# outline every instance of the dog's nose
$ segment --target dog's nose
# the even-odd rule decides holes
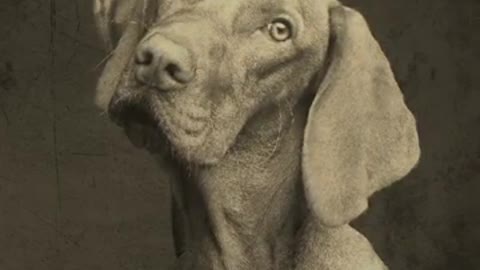
[[[194,78],[195,68],[193,64],[192,57],[188,49],[159,34],[155,34],[140,43],[137,49],[135,60],[135,72],[136,80],[144,84],[152,86],[165,91],[178,89],[187,84]]]

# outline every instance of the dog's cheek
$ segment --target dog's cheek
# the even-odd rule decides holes
[[[301,89],[299,88],[303,83],[303,74],[298,74],[297,70],[302,70],[300,66],[289,63],[271,73],[266,76],[262,77],[256,81],[255,85],[252,89],[251,97],[258,99],[261,101],[260,107],[268,106],[273,104],[277,104],[287,99],[292,99],[296,98],[297,94]]]

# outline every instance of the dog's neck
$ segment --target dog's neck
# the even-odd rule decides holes
[[[296,232],[301,224],[303,212],[303,188],[299,180],[303,131],[308,106],[300,104],[293,108],[278,105],[260,114],[250,122],[239,136],[235,145],[222,161],[214,166],[196,169],[184,174],[181,180],[176,179],[172,183],[176,208],[174,228],[181,243],[192,258],[187,259],[199,270],[202,265],[210,269],[243,269],[246,265],[254,269],[267,269],[276,264],[280,270],[287,261],[288,255],[294,248]]]

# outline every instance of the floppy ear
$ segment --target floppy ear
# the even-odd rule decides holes
[[[124,69],[130,60],[133,53],[139,41],[143,34],[156,17],[158,9],[158,1],[144,0],[95,0],[95,15],[97,28],[109,52],[108,59],[97,84],[96,101],[97,106],[106,110],[106,109]]]
[[[330,14],[331,43],[330,52],[330,65],[310,108],[305,132],[302,164],[303,178],[307,200],[311,209],[321,223],[328,226],[338,226],[348,223],[367,209],[369,196],[405,176],[417,164],[420,154],[415,119],[404,103],[403,96],[395,80],[388,61],[372,35],[363,17],[355,10],[342,6],[331,7]]]
[[[106,110],[109,102],[115,90],[124,69],[128,63],[139,39],[142,33],[142,28],[139,23],[142,7],[138,1],[120,0],[95,0],[95,15],[99,32],[105,43],[109,49],[109,55],[106,56],[108,60],[98,81],[97,85],[95,101],[96,105],[102,109]],[[111,35],[112,26],[111,21],[112,14],[119,6],[131,6],[133,2],[135,5],[127,17],[116,17],[125,24],[124,28],[118,42],[118,47],[114,42]]]
[[[113,49],[115,45],[118,41],[128,22],[131,19],[134,8],[137,1],[121,0],[94,0],[94,15],[97,29],[108,51]]]

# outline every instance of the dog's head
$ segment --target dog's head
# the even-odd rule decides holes
[[[361,15],[333,0],[253,0],[229,1],[207,0],[96,0],[96,7],[99,29],[112,52],[98,86],[97,104],[108,111],[113,120],[123,125],[135,143],[152,147],[163,139],[171,144],[178,155],[185,161],[200,164],[213,164],[219,161],[232,146],[241,130],[252,117],[274,104],[293,103],[307,93],[316,95],[310,109],[305,133],[302,163],[306,193],[312,207],[325,224],[336,225],[344,223],[359,215],[366,207],[366,198],[377,190],[404,176],[418,160],[419,151],[414,119],[406,107],[388,63]]]
[[[150,126],[158,126],[176,151],[182,158],[195,163],[213,163],[222,158],[250,117],[265,107],[283,100],[296,98],[323,65],[328,42],[328,5],[321,5],[313,1],[218,1],[214,0],[194,1],[165,1],[152,0],[148,1],[116,1],[117,13],[125,14],[128,9],[132,17],[125,17],[125,25],[116,25],[116,31],[122,40],[117,42],[109,38],[107,42],[118,47],[113,53],[112,65],[107,66],[106,74],[117,68],[113,82],[109,74],[100,82],[98,104],[107,109],[114,120],[120,122],[128,128],[144,129],[135,124],[141,122]],[[142,144],[143,138],[137,138],[137,143]],[[121,64],[114,58],[124,58]],[[133,130],[127,130],[134,138]]]

